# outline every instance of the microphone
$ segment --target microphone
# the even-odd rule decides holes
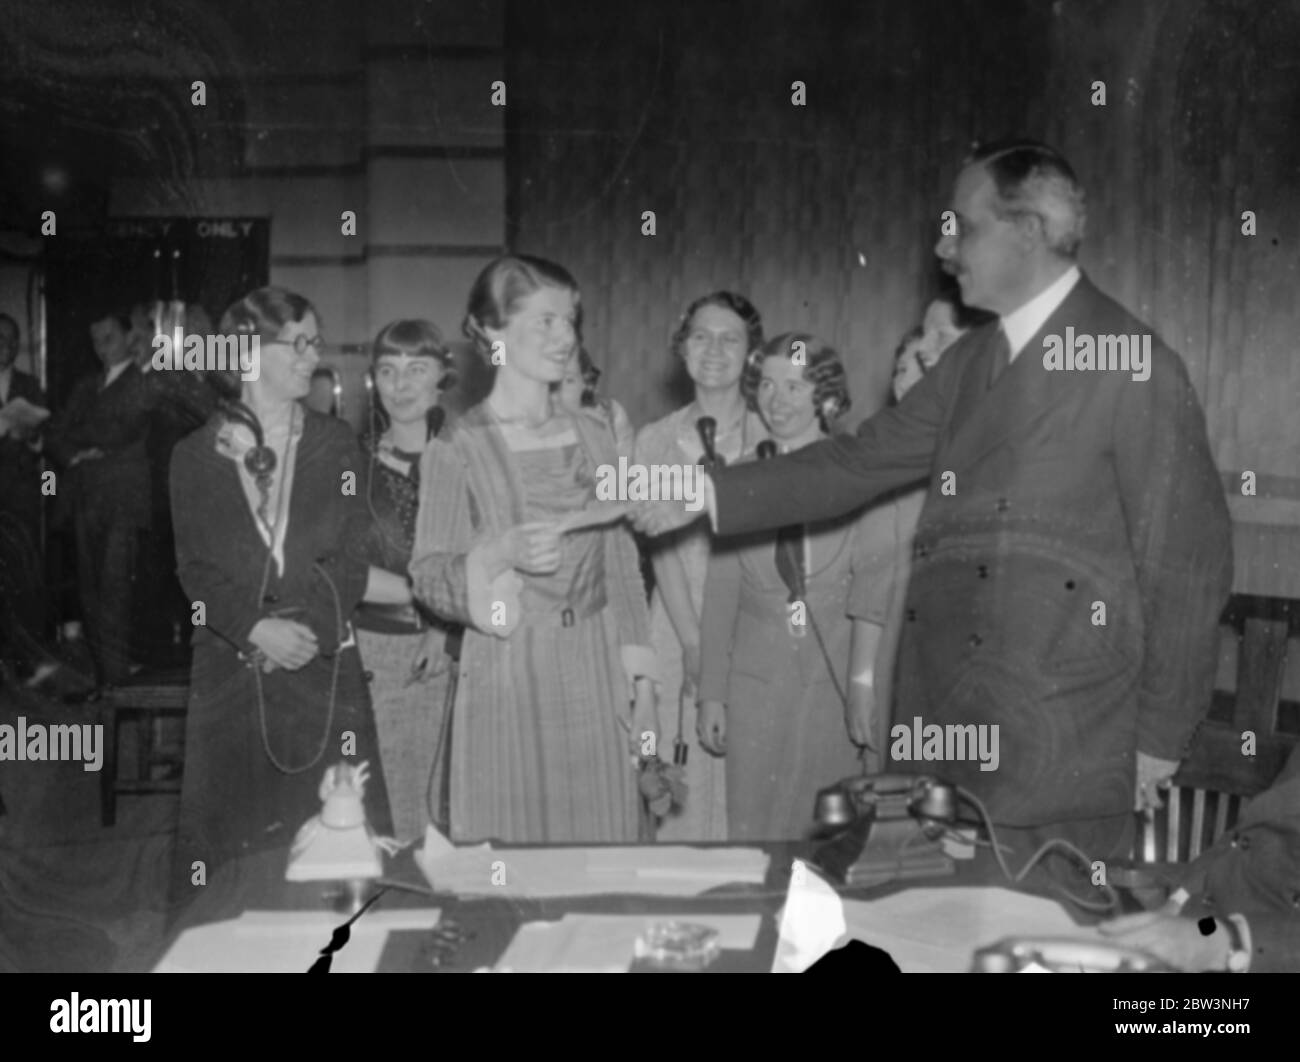
[[[758,443],[756,451],[759,460],[766,460],[777,456],[777,444],[772,439],[765,439]]]
[[[446,417],[446,411],[440,406],[435,405],[429,409],[426,415],[426,421],[428,438],[433,438],[437,436],[444,425]]]
[[[707,471],[725,465],[725,460],[718,455],[715,448],[717,423],[715,418],[707,415],[698,419],[696,427],[703,446],[704,454],[704,465]]]

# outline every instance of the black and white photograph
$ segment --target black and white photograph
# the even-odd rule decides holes
[[[54,974],[22,1021],[34,1030],[166,1043],[188,1000],[145,973],[842,973],[924,1021],[926,988],[892,973],[1274,973],[1300,970],[1300,0],[129,0],[7,0],[0,31],[0,972]],[[1072,1009],[1082,1044],[1178,1037],[1249,1039],[1270,1024],[1248,1005],[1260,981],[1181,980],[1033,990]],[[978,979],[955,1014],[986,1021]],[[263,995],[238,978],[212,991]]]

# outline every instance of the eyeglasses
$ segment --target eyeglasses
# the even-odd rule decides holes
[[[296,354],[300,356],[305,354],[309,348],[319,353],[325,346],[322,337],[318,335],[310,337],[300,334],[291,341],[276,339],[266,341],[266,342],[289,346],[293,348]]]

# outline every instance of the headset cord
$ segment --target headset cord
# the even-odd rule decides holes
[[[253,675],[259,715],[259,728],[264,750],[272,765],[283,774],[292,775],[303,773],[318,764],[326,752],[332,731],[337,699],[337,683],[343,650],[342,645],[345,633],[341,603],[335,584],[320,562],[313,562],[313,569],[324,578],[333,598],[336,623],[336,644],[333,656],[326,723],[318,749],[310,761],[298,767],[289,767],[277,758],[270,745],[260,659],[254,658],[249,662]],[[275,538],[284,514],[285,488],[289,461],[296,458],[296,449],[293,445],[291,433],[290,442],[286,444],[285,467],[282,471],[277,498],[277,509],[275,525],[268,525],[263,515],[262,522],[268,529],[271,541],[268,547],[257,597],[258,608],[262,607],[269,584],[271,565],[274,559]]]

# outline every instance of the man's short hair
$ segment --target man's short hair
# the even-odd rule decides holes
[[[1004,140],[977,146],[965,160],[965,166],[982,164],[992,179],[998,194],[994,210],[1003,219],[1023,214],[1033,214],[1040,218],[1048,248],[1061,256],[1074,258],[1084,235],[1086,216],[1085,194],[1073,169],[1061,154],[1046,144],[1030,140]]]

